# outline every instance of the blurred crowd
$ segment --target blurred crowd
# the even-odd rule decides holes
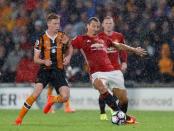
[[[128,62],[128,67],[127,71],[124,75],[126,80],[131,80],[139,82],[147,82],[151,83],[156,82],[170,82],[174,81],[174,0],[7,0],[0,0],[0,82],[34,82],[38,69],[38,65],[34,64],[32,59],[33,55],[33,43],[39,35],[42,32],[46,29],[45,18],[48,13],[55,12],[61,16],[61,30],[64,31],[73,38],[77,35],[85,33],[85,23],[89,17],[96,16],[101,20],[108,15],[113,17],[116,24],[115,26],[115,30],[124,34],[128,45],[135,46],[140,46],[146,49],[148,53],[148,56],[141,58],[133,54],[129,53]],[[73,56],[71,62],[71,66],[67,67],[67,71],[66,74],[70,82],[89,82],[89,77],[87,72],[87,68],[84,62],[83,56],[77,51]]]

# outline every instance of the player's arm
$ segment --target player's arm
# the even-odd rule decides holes
[[[114,41],[114,42],[111,43],[115,46],[113,47],[117,48],[119,50],[124,50],[135,53],[136,54],[142,56],[147,55],[147,51],[144,49],[140,47],[136,47],[136,48],[129,46],[125,44],[119,43]]]
[[[67,65],[70,63],[70,60],[73,54],[73,48],[71,44],[71,39],[66,35],[65,34],[62,40],[63,44],[64,44],[68,47],[67,48],[64,59],[64,63],[62,64]]]
[[[66,55],[64,59],[64,63],[62,64],[67,65],[70,63],[71,58],[73,54],[73,48],[71,44],[69,44],[68,49]]]
[[[119,53],[120,58],[121,62],[121,68],[122,72],[126,72],[127,68],[127,62],[128,54],[126,50],[121,50]],[[121,38],[122,38],[120,42],[124,44],[125,44],[125,40],[123,35],[121,33]]]
[[[70,58],[72,57],[73,53],[73,48],[71,44],[69,44],[67,52],[67,55],[66,56]]]
[[[123,50],[121,52],[120,50],[120,54],[119,52],[120,56],[121,64],[121,68],[122,72],[126,72],[127,68],[127,51]]]
[[[52,63],[50,60],[44,60],[40,58],[41,48],[41,44],[38,39],[35,43],[34,52],[34,63],[42,65],[50,66]]]
[[[34,51],[34,63],[42,65],[50,66],[52,63],[50,60],[46,60],[40,59],[40,51],[36,49]]]

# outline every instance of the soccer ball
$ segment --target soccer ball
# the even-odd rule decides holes
[[[125,124],[126,120],[126,116],[124,112],[120,111],[116,111],[118,112],[114,112],[112,115],[111,120],[113,124],[115,124],[120,125]]]

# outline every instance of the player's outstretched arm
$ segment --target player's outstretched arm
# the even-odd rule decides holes
[[[135,53],[136,54],[140,56],[143,56],[147,55],[147,51],[144,49],[140,47],[136,47],[136,48],[129,46],[125,44],[121,44],[117,42],[112,42],[115,48],[117,48],[119,50],[124,50]]]

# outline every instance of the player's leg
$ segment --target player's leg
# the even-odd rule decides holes
[[[99,95],[98,101],[100,112],[100,120],[108,120],[105,110],[106,103],[105,102],[102,98],[102,95]],[[93,83],[92,77],[93,76],[90,76],[90,79]]]
[[[64,103],[64,111],[67,113],[71,113],[75,112],[75,109],[71,108],[70,105],[70,100],[68,100],[68,101]],[[49,96],[47,97],[52,96],[53,88],[50,83],[48,86],[47,96]],[[53,106],[52,107],[49,111],[51,113],[55,113]]]
[[[98,102],[99,102],[100,114],[100,120],[108,120],[105,110],[105,105],[106,107],[105,101],[103,100],[101,95],[99,95]]]
[[[63,103],[68,101],[69,97],[68,93],[69,91],[68,90],[70,89],[66,89],[69,87],[63,86],[59,89],[62,89],[59,91],[59,95],[55,96],[53,95],[49,96],[46,104],[44,107],[43,111],[45,114],[48,113],[54,103]]]
[[[117,88],[113,88],[112,93],[113,91],[113,95],[117,97],[119,99],[119,103],[118,104],[121,110],[125,113],[127,113],[128,106],[128,102],[127,91],[126,89],[121,89],[123,88],[115,87]]]
[[[123,73],[119,70],[115,70],[117,71],[114,71],[109,74],[108,75],[109,82],[107,83],[109,83],[109,87],[110,89],[113,93],[113,95],[119,99],[119,106],[121,110],[125,113],[127,112],[128,102],[127,91],[124,84],[124,80]]]
[[[51,96],[53,91],[53,86],[52,88],[51,84],[48,84],[47,96]]]
[[[60,88],[59,86],[59,90],[58,88],[61,98],[62,96],[62,101],[65,102],[67,102],[69,100],[70,94],[70,90],[68,86],[61,86]]]
[[[42,91],[45,86],[47,85],[48,81],[49,72],[47,70],[41,69],[38,71],[35,87],[33,93],[27,98],[23,106],[20,111],[18,116],[15,122],[16,122],[16,125],[18,125],[22,124],[22,121],[24,117],[28,111],[31,107],[32,105],[36,100]]]
[[[53,86],[52,88],[51,84],[48,84],[47,96],[47,100],[49,96],[50,97],[53,93]],[[52,105],[52,107],[49,111],[49,113],[55,113],[54,107]]]
[[[52,80],[49,82],[52,84],[56,91],[58,95],[56,96],[49,96],[46,104],[44,107],[43,111],[44,113],[48,113],[48,112],[54,103],[63,103],[68,101],[69,97],[69,91],[70,93],[67,81],[65,79],[64,71],[62,70],[55,70],[57,69],[53,70],[51,73],[52,77]]]
[[[22,123],[22,121],[24,117],[27,113],[30,108],[31,108],[33,104],[36,100],[42,91],[43,89],[43,84],[39,83],[38,82],[35,86],[35,88],[32,94],[28,97],[24,103],[24,104],[21,109],[17,118],[15,122],[17,126],[18,125],[21,125]]]
[[[102,80],[102,79],[97,78],[93,80],[93,84],[94,86],[99,92],[101,96],[101,99],[105,101],[105,102],[112,110],[116,111],[120,110],[120,109],[116,103],[113,97],[109,92],[106,85]]]
[[[110,75],[109,78],[110,78],[109,87],[112,91],[114,96],[118,98],[119,102],[118,104],[120,108],[125,114],[127,113],[128,105],[128,96],[127,91],[124,85],[124,80],[123,73],[121,71],[117,70],[118,71],[114,71],[110,74],[108,75]],[[135,119],[134,118],[129,116],[128,114],[126,118],[128,122],[129,121],[131,120],[132,123],[136,122],[135,121]]]
[[[128,124],[132,124],[136,123],[136,118],[127,114],[128,104],[127,90],[126,89],[114,88],[113,89],[113,95],[117,96],[117,97],[119,100],[119,106],[122,111],[126,114],[126,121]]]
[[[100,112],[101,114],[105,114],[106,113],[105,110],[105,105],[106,107],[105,102],[102,98],[102,95],[99,95],[98,101],[99,103]]]
[[[70,100],[68,98],[68,101],[64,103],[64,111],[67,113],[71,113],[75,112],[75,108],[74,110],[70,105]]]

